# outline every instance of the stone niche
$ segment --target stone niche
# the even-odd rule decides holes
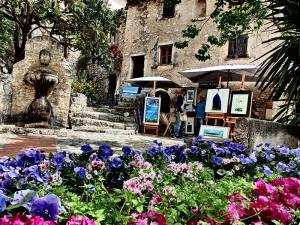
[[[24,118],[26,118],[29,106],[35,97],[35,90],[34,86],[27,82],[25,78],[27,73],[36,67],[40,67],[41,65],[39,58],[41,50],[47,50],[51,55],[50,63],[46,67],[57,75],[58,83],[48,96],[48,99],[52,107],[51,120],[51,127],[67,127],[68,123],[68,116],[70,104],[71,86],[71,73],[66,67],[66,62],[63,56],[63,48],[55,40],[48,36],[38,36],[29,40],[26,45],[25,52],[25,59],[13,65],[12,84],[12,94],[11,117],[11,122],[23,126],[25,123]]]

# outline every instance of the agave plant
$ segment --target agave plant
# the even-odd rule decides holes
[[[286,103],[282,104],[276,116],[280,122],[300,125],[300,54],[300,0],[265,0],[266,6],[269,10],[267,18],[270,22],[270,27],[275,28],[274,37],[268,40],[267,42],[280,42],[277,46],[270,51],[263,55],[262,57],[267,56],[266,60],[261,65],[259,72],[258,86],[264,91],[269,88],[272,90],[271,97],[275,100],[282,100]]]

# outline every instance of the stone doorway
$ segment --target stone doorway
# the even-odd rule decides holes
[[[109,76],[109,83],[108,90],[107,103],[110,107],[111,106],[115,105],[115,93],[117,82],[117,76],[114,74],[113,74]]]
[[[145,59],[144,55],[139,55],[141,56],[132,56],[132,67],[133,65],[132,74],[132,78],[134,78],[143,77],[144,75],[144,57]]]

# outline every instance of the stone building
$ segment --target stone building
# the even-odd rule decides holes
[[[123,57],[122,70],[118,77],[117,88],[126,85],[125,80],[131,78],[153,75],[163,76],[172,80],[185,87],[194,87],[199,85],[192,82],[178,73],[180,71],[197,68],[228,64],[259,64],[260,60],[253,62],[273,46],[262,44],[271,35],[267,32],[261,32],[257,34],[252,34],[247,37],[240,37],[222,47],[215,47],[211,48],[211,59],[205,62],[198,61],[195,57],[195,55],[202,44],[206,42],[208,35],[217,34],[217,30],[216,26],[211,19],[207,20],[214,9],[215,1],[201,0],[184,0],[173,8],[167,7],[162,0],[150,0],[146,1],[134,1],[140,3],[132,4],[127,4],[127,17],[124,26],[119,35],[119,41],[122,48]],[[182,39],[182,31],[190,24],[194,24],[198,27],[204,26],[200,35],[190,42],[188,47],[184,49],[178,49],[173,46],[175,42]],[[272,108],[272,103],[266,101],[267,95],[262,96],[253,85],[249,84],[248,87],[255,90],[254,101],[259,98],[262,103],[259,117],[264,119],[266,108]],[[240,87],[233,84],[232,87]]]

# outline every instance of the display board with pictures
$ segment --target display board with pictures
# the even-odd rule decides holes
[[[252,103],[253,93],[252,91],[232,91],[231,94],[230,105],[229,110],[229,114],[230,116],[239,117],[249,117],[251,112]]]
[[[160,111],[161,102],[161,98],[159,97],[147,97],[145,98],[144,113],[144,121],[143,121],[145,125],[159,125]]]
[[[221,88],[219,89],[208,89],[207,92],[206,100],[205,111],[207,113],[224,113],[224,114],[228,112],[228,105],[230,93],[230,89],[226,88]]]
[[[194,134],[194,124],[195,122],[194,117],[188,117],[186,122],[185,125],[185,133],[188,134]]]

